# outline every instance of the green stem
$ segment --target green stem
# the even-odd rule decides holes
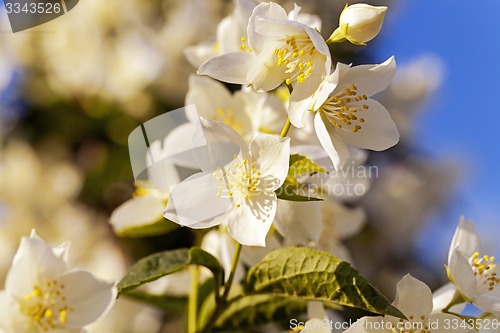
[[[286,137],[291,126],[291,123],[289,118],[287,118],[287,120],[280,135],[280,138],[282,138]]]
[[[231,287],[233,283],[237,266],[242,249],[242,245],[239,243],[237,243],[231,266],[231,269],[229,277],[225,285],[223,294],[217,303],[216,307],[210,318],[205,325],[205,326],[201,331],[201,333],[206,333],[210,332],[212,328],[215,324],[218,318],[224,310],[229,304],[228,299]],[[217,289],[215,292],[218,293]]]
[[[232,285],[234,278],[237,266],[241,252],[242,246],[240,243],[237,243],[234,256],[232,261],[230,275],[226,284],[225,285],[224,294],[222,295],[222,299],[224,302],[227,301],[227,297],[229,296],[230,289]]]
[[[197,321],[198,291],[199,271],[199,267],[196,265],[190,268],[192,269],[191,274],[192,272],[191,279],[191,288],[188,301],[188,312],[187,333],[197,333]]]

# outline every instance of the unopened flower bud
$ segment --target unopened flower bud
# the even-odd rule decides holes
[[[327,43],[341,42],[346,39],[352,43],[358,45],[363,45],[377,36],[381,29],[386,11],[387,11],[387,7],[383,6],[373,6],[365,4],[355,4],[350,6],[345,7],[340,16],[339,23],[339,27],[335,30],[327,41]]]

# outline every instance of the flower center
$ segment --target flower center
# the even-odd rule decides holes
[[[220,108],[220,107],[216,109],[216,115],[212,116],[211,119],[215,121],[219,121],[224,123],[232,128],[241,135],[242,134],[243,126],[239,121],[237,118],[233,109],[229,108],[224,109],[225,108]]]
[[[495,261],[495,257],[485,255],[481,257],[479,252],[475,252],[472,256],[470,260],[473,271],[476,278],[477,283],[479,292],[483,293],[491,291],[500,283],[500,280],[497,276],[497,270]]]
[[[256,170],[255,166],[246,159],[242,159],[241,156],[235,156],[236,163],[223,169],[220,169],[212,175],[224,185],[219,186],[217,196],[222,197],[235,199],[235,207],[237,208],[241,207],[241,201],[247,199],[251,199],[254,195],[258,195],[261,190],[259,186],[261,182],[261,171]]]
[[[20,308],[22,313],[29,317],[34,325],[37,325],[41,330],[46,331],[57,328],[56,326],[64,325],[67,321],[68,313],[75,310],[65,304],[66,299],[64,295],[64,285],[59,283],[55,280],[47,282],[45,286],[41,287],[34,285],[31,293],[26,295],[21,301]]]
[[[287,39],[282,43],[282,47],[274,49],[274,53],[277,57],[276,61],[278,66],[285,66],[287,70],[284,72],[290,75],[285,81],[288,86],[294,81],[301,83],[305,81],[311,74],[314,68],[313,63],[314,57],[316,54],[316,49],[310,38],[304,34],[299,34],[294,36],[287,36]]]
[[[364,94],[362,95],[357,93],[357,88],[353,83],[347,87],[328,99],[322,106],[321,110],[327,117],[333,125],[340,129],[349,130],[355,133],[362,129],[362,124],[366,120],[360,116],[360,113],[369,109],[367,104],[362,103],[369,98]]]

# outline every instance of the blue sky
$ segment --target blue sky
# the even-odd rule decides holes
[[[441,58],[445,67],[445,76],[440,90],[418,119],[416,140],[421,148],[440,159],[454,159],[465,174],[458,187],[458,197],[446,218],[457,218],[462,214],[476,222],[484,244],[496,253],[500,254],[498,239],[500,232],[500,155],[500,104],[495,97],[500,97],[500,1],[488,0],[400,0],[389,8],[382,37],[376,47],[377,53],[382,60],[393,54],[401,65],[420,55],[433,54]],[[440,242],[436,244],[440,253],[449,246],[441,241],[451,239],[453,230],[433,229],[425,242]],[[450,223],[453,228],[457,223]],[[442,252],[439,257],[447,255]]]

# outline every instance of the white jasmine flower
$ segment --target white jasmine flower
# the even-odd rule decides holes
[[[396,65],[393,56],[380,65],[364,65],[352,67],[338,62],[336,70],[326,78],[314,95],[298,103],[290,101],[289,115],[292,124],[298,127],[303,127],[306,123],[310,110],[314,115],[314,125],[317,137],[338,171],[350,156],[347,144],[355,147],[379,151],[384,150],[396,144],[399,139],[399,133],[387,110],[378,102],[370,98],[374,94],[383,90],[389,85],[395,73]]]
[[[396,299],[392,304],[401,311],[407,318],[406,320],[390,316],[364,317],[355,322],[345,333],[401,333],[410,332],[433,333],[448,333],[452,331],[444,324],[447,322],[458,322],[457,327],[453,332],[458,332],[471,333],[475,331],[472,328],[468,329],[466,323],[461,324],[458,317],[448,314],[441,313],[435,314],[431,313],[433,306],[432,293],[428,286],[410,275],[405,275],[397,285]]]
[[[387,9],[385,6],[373,6],[361,3],[356,4],[345,7],[340,16],[339,22],[339,26],[332,34],[328,41],[331,42],[338,42],[346,39],[354,44],[363,45],[377,36],[381,29]]]
[[[471,302],[483,310],[496,314],[500,314],[500,280],[497,276],[497,267],[495,261],[495,257],[486,255],[480,256],[480,240],[473,222],[462,217],[453,238],[450,248],[448,260],[448,267],[449,277],[463,297],[465,301]]]
[[[28,333],[49,332],[59,333],[66,332],[81,332],[83,327],[95,321],[108,311],[114,302],[116,295],[116,290],[112,283],[99,280],[87,271],[77,270],[67,270],[68,242],[53,249],[33,232],[29,237],[23,237],[6,279],[5,290],[0,293],[0,303],[3,310],[0,314],[0,326],[8,332],[24,332]]]
[[[244,245],[265,246],[265,238],[275,216],[277,201],[277,197],[274,191],[282,185],[288,172],[290,139],[264,134],[258,135],[249,146],[244,141],[236,132],[225,124],[207,119],[201,117],[201,123],[205,137],[214,140],[207,144],[226,142],[237,144],[240,151],[233,160],[219,168],[210,170],[194,175],[173,187],[164,216],[169,219],[179,224],[193,228],[207,228],[221,224],[227,225],[229,233],[235,240]]]
[[[215,57],[204,63],[198,70],[198,74],[204,74],[225,82],[247,85],[251,84],[257,90],[269,91],[274,89],[284,82],[295,89],[289,99],[296,101],[302,100],[313,94],[324,78],[330,73],[331,57],[327,45],[317,30],[302,23],[291,20],[284,9],[276,3],[261,3],[255,7],[248,23],[247,32],[248,38],[244,38],[242,47],[246,52],[232,52]]]

